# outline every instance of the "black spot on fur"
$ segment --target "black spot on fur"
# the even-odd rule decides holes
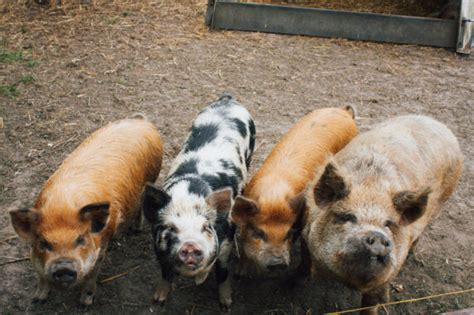
[[[227,240],[232,241],[234,237],[236,229],[236,225],[227,221],[229,213],[225,213],[219,212],[214,227],[215,230],[217,235],[219,244],[222,244],[223,241],[227,239]]]
[[[226,100],[232,100],[233,98],[233,96],[229,94],[223,94],[219,99],[219,101]]]
[[[179,165],[179,166],[176,170],[172,175],[172,177],[177,177],[189,174],[197,174],[197,159],[193,158],[186,161]]]
[[[228,222],[228,213],[218,213],[217,219],[214,228],[216,232],[219,244],[222,245],[225,240],[231,243],[234,238],[236,229],[236,225]],[[227,279],[228,275],[228,268],[222,266],[220,261],[218,260],[216,264],[216,280],[218,284],[222,283]]]
[[[195,194],[199,196],[206,197],[211,191],[207,182],[197,177],[191,177],[186,179],[189,183],[189,190],[188,188],[189,193]]]
[[[217,113],[223,117],[227,117],[228,115],[229,105],[231,105],[235,104],[235,103],[232,97],[228,95],[223,95],[216,101],[210,105],[207,109],[209,108],[213,110],[217,111]]]
[[[229,187],[232,189],[234,197],[235,196],[237,196],[238,190],[238,185],[239,181],[237,177],[238,176],[230,176],[226,173],[218,172],[217,175],[204,175],[202,176],[205,181],[210,185],[213,191]]]
[[[222,160],[221,158],[220,162],[223,168],[226,169],[230,169],[238,178],[242,180],[243,179],[243,175],[241,169],[236,166],[235,164],[230,161]]]
[[[213,141],[217,137],[218,127],[216,124],[208,124],[192,128],[191,133],[186,143],[184,152],[194,151]]]
[[[231,119],[231,120],[239,132],[242,137],[245,138],[247,135],[247,128],[246,124],[239,119],[237,118],[236,118]]]
[[[143,194],[142,203],[142,207],[143,213],[148,222],[153,223],[153,224],[157,222],[159,218],[159,212],[162,211],[171,200],[171,197],[162,189],[155,186],[151,184],[146,184]]]
[[[154,242],[154,247],[155,253],[162,268],[163,276],[170,277],[172,278],[173,274],[173,266],[176,258],[174,253],[179,242],[179,240],[176,234],[170,231],[163,233],[167,227],[161,224],[154,225],[152,230]],[[165,241],[165,248],[161,250],[159,244]]]
[[[248,169],[250,166],[252,155],[254,151],[255,147],[256,135],[256,128],[253,120],[251,118],[248,123],[249,125],[250,136],[249,145],[249,151],[246,151],[246,155],[245,153],[246,159],[246,165]]]

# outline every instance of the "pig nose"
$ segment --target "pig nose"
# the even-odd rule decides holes
[[[192,242],[186,242],[181,248],[179,251],[179,257],[184,263],[189,264],[197,264],[203,260],[203,252],[197,244]]]
[[[73,282],[76,280],[77,276],[77,272],[73,270],[65,268],[61,268],[63,269],[59,269],[52,274],[53,278],[54,281],[59,282],[63,282],[68,283]]]
[[[288,268],[288,264],[284,261],[283,257],[277,257],[275,256],[271,258],[267,266],[268,270],[271,271],[282,271]]]
[[[53,281],[58,282],[66,283],[70,283],[74,282],[77,278],[77,272],[73,267],[73,261],[65,259],[64,260],[60,260],[55,263],[52,267],[52,271],[51,276]]]
[[[365,246],[369,251],[373,255],[382,258],[386,257],[391,251],[392,247],[392,242],[383,234],[379,232],[370,232],[363,238],[363,242]]]

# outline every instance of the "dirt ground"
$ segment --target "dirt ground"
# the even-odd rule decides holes
[[[440,218],[425,231],[417,250],[418,262],[411,257],[393,283],[392,301],[472,288],[474,283],[474,161],[474,57],[460,57],[448,50],[422,47],[240,32],[209,32],[203,25],[205,5],[202,1],[149,1],[144,4],[115,5],[103,8],[50,12],[33,6],[25,10],[0,12],[0,52],[17,52],[12,58],[0,59],[0,209],[0,309],[2,313],[69,313],[77,311],[78,292],[53,292],[46,304],[34,307],[29,304],[37,282],[29,260],[14,261],[28,256],[28,246],[15,237],[7,210],[32,205],[42,185],[67,155],[90,133],[108,122],[142,111],[158,126],[165,143],[165,159],[159,182],[165,177],[171,160],[177,153],[193,118],[200,109],[224,92],[230,92],[251,111],[257,126],[257,150],[251,169],[253,174],[281,135],[300,117],[313,109],[330,106],[354,105],[359,109],[358,125],[362,131],[390,117],[413,113],[429,115],[447,124],[458,138],[466,158],[463,176],[456,192],[445,206]],[[129,271],[125,276],[99,285],[91,314],[128,313],[186,313],[213,314],[218,312],[214,276],[197,288],[189,280],[181,279],[166,306],[160,307],[150,303],[156,282],[157,266],[151,246],[149,231],[146,225],[142,234],[121,236],[113,242],[99,278],[103,279]],[[316,279],[289,291],[281,279],[235,280],[232,314],[312,314],[353,308],[359,305],[360,295],[331,280]],[[473,292],[464,294],[387,307],[390,314],[427,314],[474,307]]]

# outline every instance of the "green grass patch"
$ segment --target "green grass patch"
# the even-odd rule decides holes
[[[26,63],[26,66],[29,68],[33,68],[40,64],[40,61],[38,60],[33,59],[29,59]]]
[[[40,61],[32,58],[31,55],[31,51],[26,57],[22,51],[9,51],[1,47],[0,48],[0,63],[9,64],[20,62],[30,68],[32,68],[40,64]],[[1,42],[0,46],[3,46]]]
[[[13,98],[18,95],[18,91],[16,87],[16,84],[11,84],[13,85],[0,85],[0,95],[2,95],[9,98]]]
[[[19,83],[27,84],[35,81],[35,78],[31,75],[25,75],[21,76],[18,80],[18,84]]]
[[[0,63],[10,63],[19,62],[24,60],[24,57],[22,52],[12,52],[1,49],[0,50]]]
[[[8,85],[0,85],[0,95],[5,97],[12,98],[13,98],[19,95],[19,92],[17,88],[18,84],[22,83],[25,84],[29,84],[37,80],[31,75],[23,75],[18,79],[16,83]]]

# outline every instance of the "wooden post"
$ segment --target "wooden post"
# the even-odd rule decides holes
[[[210,27],[212,22],[213,14],[214,14],[215,0],[208,0],[207,8],[206,12],[205,21],[205,25],[209,26]]]
[[[461,0],[461,6],[459,18],[459,30],[457,44],[457,52],[463,54],[470,54],[473,39],[474,17],[474,4],[472,0]]]

